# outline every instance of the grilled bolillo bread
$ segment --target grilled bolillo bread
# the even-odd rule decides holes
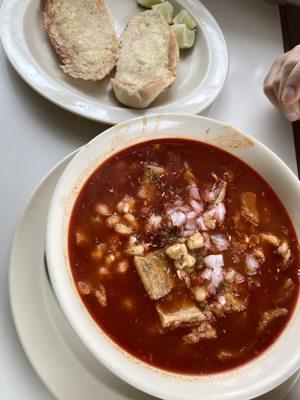
[[[112,82],[114,92],[118,100],[125,105],[135,108],[145,108],[167,87],[172,84],[175,79],[179,61],[179,51],[175,35],[164,18],[159,14],[153,11],[145,11],[134,18],[128,23],[121,36],[121,46],[116,75]]]
[[[47,31],[51,42],[56,52],[63,63],[62,68],[64,72],[76,78],[80,78],[86,80],[100,80],[106,76],[115,66],[118,54],[119,46],[119,42],[114,30],[113,23],[108,11],[103,0],[47,0],[44,15],[44,26]]]

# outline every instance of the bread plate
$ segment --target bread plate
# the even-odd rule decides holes
[[[22,78],[35,90],[44,97],[59,106],[74,113],[90,119],[111,124],[118,123],[134,117],[155,113],[164,113],[171,112],[197,114],[208,106],[219,94],[226,78],[228,67],[228,55],[225,41],[222,33],[216,21],[206,8],[199,1],[187,0],[174,0],[175,12],[179,12],[182,7],[188,10],[197,22],[197,35],[195,45],[192,49],[181,51],[179,70],[174,84],[157,98],[148,108],[142,110],[126,108],[117,101],[112,91],[110,79],[115,72],[98,82],[86,81],[70,77],[63,72],[59,65],[59,61],[50,44],[42,25],[42,9],[45,3],[32,0],[25,0],[21,2],[14,0],[4,0],[0,14],[0,35],[6,54],[12,65]],[[134,0],[107,0],[106,4],[113,18],[118,37],[128,21],[143,10]]]

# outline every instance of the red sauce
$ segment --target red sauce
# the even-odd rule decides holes
[[[285,209],[271,187],[251,168],[235,157],[211,145],[183,139],[160,139],[135,145],[115,155],[102,164],[89,178],[79,194],[74,206],[69,228],[69,256],[73,277],[85,307],[96,322],[111,339],[132,355],[145,362],[162,369],[185,374],[210,374],[234,368],[253,359],[267,349],[278,337],[288,322],[297,301],[299,288],[298,270],[299,266],[299,256],[298,243],[293,226]],[[226,215],[222,223],[218,223],[213,232],[201,232],[206,234],[217,233],[225,236],[229,243],[229,249],[220,252],[214,248],[203,250],[193,268],[193,283],[207,287],[207,283],[200,275],[205,268],[203,257],[210,254],[222,254],[224,260],[223,273],[232,268],[244,277],[244,281],[234,285],[237,298],[246,302],[245,308],[241,311],[226,313],[222,316],[213,313],[212,322],[217,337],[210,339],[202,339],[195,343],[187,343],[182,337],[192,331],[190,327],[179,327],[175,329],[163,329],[155,305],[164,300],[151,300],[136,269],[131,255],[127,255],[128,237],[120,234],[107,225],[107,217],[99,214],[97,204],[103,204],[109,207],[111,213],[116,213],[117,204],[127,195],[135,199],[134,212],[137,225],[136,231],[139,243],[149,243],[146,252],[167,247],[169,235],[178,233],[179,228],[166,230],[164,226],[150,232],[144,232],[151,215],[164,215],[178,199],[188,202],[189,185],[185,176],[187,165],[194,175],[202,202],[206,189],[214,187],[217,177],[227,182],[225,199]],[[144,181],[146,163],[164,168],[165,173],[155,180],[155,196],[149,200],[138,199],[137,193]],[[256,206],[260,221],[256,224],[235,215],[241,211],[241,193],[250,192],[256,194]],[[259,268],[249,275],[245,260],[246,254],[252,253],[256,247],[247,243],[246,237],[259,240],[257,246],[263,253],[265,260],[259,259]],[[170,258],[169,263],[172,276],[178,285],[171,291],[174,300],[189,296],[194,301],[192,293],[179,278]],[[290,256],[285,262],[275,246],[262,240],[260,235],[265,231],[279,238],[281,244],[286,242],[290,250]],[[209,293],[203,304],[195,302],[199,308],[208,307],[228,290],[224,278],[214,294]],[[287,313],[271,321],[262,324],[263,313],[284,308]],[[103,242],[106,247],[103,255],[93,256],[93,251]],[[95,292],[100,287],[105,289],[105,300],[103,304]],[[235,249],[233,242],[249,246],[241,252]],[[128,270],[120,272],[119,261],[128,262]]]

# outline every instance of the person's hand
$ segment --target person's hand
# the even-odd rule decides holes
[[[289,121],[293,121],[300,120],[300,44],[288,52],[279,57],[272,65],[270,70],[264,81],[264,92],[273,105],[279,109]]]

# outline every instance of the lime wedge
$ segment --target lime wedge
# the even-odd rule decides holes
[[[174,12],[174,8],[172,4],[170,2],[166,1],[163,2],[163,3],[155,5],[152,6],[152,10],[162,15],[170,25],[172,22]]]
[[[183,9],[182,9],[178,15],[173,19],[173,23],[176,24],[184,24],[188,27],[186,28],[192,29],[196,28],[196,22],[188,12],[187,10]]]
[[[188,27],[184,24],[175,24],[170,27],[172,28],[175,34],[179,48],[181,49],[185,49],[190,48],[193,46],[195,39],[195,32],[187,28]]]
[[[163,3],[166,0],[137,0],[137,3],[145,8],[150,8],[154,5]]]

